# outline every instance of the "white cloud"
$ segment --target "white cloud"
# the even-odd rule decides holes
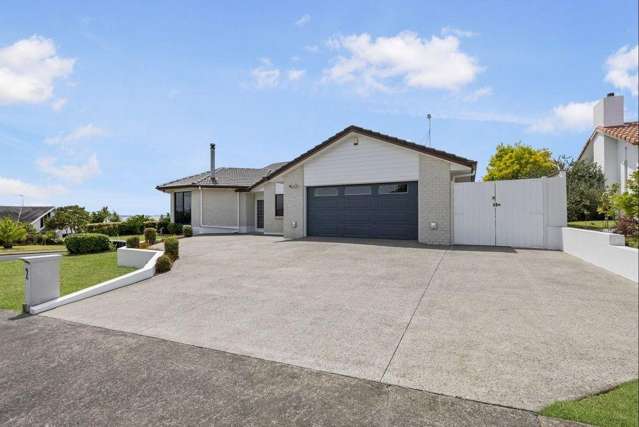
[[[639,76],[638,70],[639,64],[639,45],[635,45],[634,47],[624,46],[612,55],[607,58],[606,64],[607,72],[605,80],[620,89],[628,89],[634,96],[638,96]]]
[[[59,112],[60,111],[64,108],[68,101],[66,98],[58,98],[51,103],[51,107],[55,112]]]
[[[56,48],[52,40],[37,36],[33,36],[27,39],[20,40],[9,46],[0,49],[0,104],[27,103],[41,103],[47,101],[53,96],[54,84],[55,80],[69,76],[73,70],[75,59],[69,58],[62,58],[56,55]]]
[[[453,36],[470,38],[471,37],[475,37],[479,35],[479,33],[471,31],[464,30],[452,27],[447,26],[443,28],[442,28],[441,32],[443,36],[449,35],[453,35]]]
[[[474,102],[483,97],[492,95],[493,94],[493,90],[490,86],[486,86],[478,89],[472,92],[466,96],[464,97],[464,101],[469,102]]]
[[[361,94],[373,91],[390,91],[405,87],[428,89],[456,90],[473,81],[481,69],[474,58],[459,50],[459,39],[454,36],[439,37],[433,35],[430,40],[420,38],[417,33],[406,31],[392,37],[378,37],[373,40],[369,34],[353,35],[331,39],[329,46],[347,51],[348,57],[340,56],[331,68],[324,70],[324,81],[355,84]]]
[[[315,45],[308,45],[304,47],[304,50],[310,53],[318,53],[320,50],[319,46]]]
[[[261,65],[251,70],[251,73],[253,77],[255,86],[260,89],[276,88],[279,84],[280,80],[281,71],[272,65],[270,59],[266,58],[261,58]]]
[[[288,79],[292,81],[296,81],[301,79],[304,76],[306,71],[301,69],[289,69],[287,73]]]
[[[302,27],[309,23],[311,20],[311,15],[309,14],[305,14],[295,21],[295,25],[299,27]]]
[[[16,205],[18,201],[17,197],[22,194],[25,198],[25,203],[28,204],[33,202],[33,200],[48,200],[52,197],[67,192],[66,188],[59,186],[40,186],[32,184],[16,179],[0,176],[0,196],[9,201],[14,197],[16,197]]]
[[[554,107],[551,113],[544,117],[534,122],[528,127],[528,131],[542,133],[554,133],[562,131],[582,131],[592,128],[593,124],[593,108],[597,101],[589,102],[572,102]]]
[[[107,131],[92,124],[88,124],[77,128],[70,132],[53,137],[46,138],[44,141],[46,144],[67,147],[72,145],[79,141],[89,139],[97,138],[106,134]]]
[[[38,159],[36,162],[40,170],[50,176],[64,180],[74,184],[79,184],[99,174],[100,173],[100,169],[96,154],[92,154],[84,164],[76,165],[57,165],[57,159],[51,157]]]

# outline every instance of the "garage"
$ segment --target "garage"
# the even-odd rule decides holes
[[[418,240],[418,187],[417,182],[401,182],[397,183],[362,184],[352,185],[307,187],[307,233],[310,236],[372,238]]]

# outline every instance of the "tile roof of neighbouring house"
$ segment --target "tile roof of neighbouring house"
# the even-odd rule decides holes
[[[25,207],[17,206],[0,206],[0,218],[4,217],[8,217],[12,219],[17,221],[19,218],[21,222],[26,222],[30,223],[36,220],[50,211],[55,208],[52,206],[23,206]]]
[[[279,162],[270,164],[262,168],[244,168],[224,167],[216,168],[215,173],[215,180],[211,176],[210,171],[206,171],[201,173],[176,180],[157,186],[157,190],[162,190],[174,188],[196,187],[200,186],[205,187],[230,188],[247,188],[264,177],[288,162]]]
[[[595,128],[593,132],[584,145],[578,157],[579,160],[586,151],[586,149],[597,133],[603,134],[619,140],[627,142],[633,145],[639,145],[639,120],[634,122],[627,122],[622,125],[610,126],[599,126]]]
[[[616,126],[598,127],[596,130],[604,134],[620,140],[628,142],[634,145],[639,145],[639,121],[629,122]]]

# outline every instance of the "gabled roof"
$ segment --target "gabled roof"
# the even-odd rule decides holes
[[[215,179],[213,180],[209,171],[204,172],[162,184],[156,187],[159,190],[173,189],[191,187],[230,188],[247,188],[260,179],[288,162],[278,162],[266,166],[262,168],[240,168],[226,167],[216,168],[215,173]]]
[[[583,155],[588,145],[592,140],[596,134],[600,133],[607,136],[614,138],[621,141],[627,142],[633,145],[639,145],[639,120],[634,122],[627,122],[621,125],[613,126],[598,126],[587,140],[578,157],[579,159]]]
[[[21,222],[30,223],[38,219],[55,208],[52,206],[0,206],[0,218],[8,217],[16,221],[20,220]]]
[[[249,190],[290,169],[315,154],[341,139],[350,133],[357,133],[361,135],[366,136],[425,154],[465,166],[470,167],[475,173],[477,162],[469,159],[465,158],[443,151],[417,144],[412,142],[357,126],[351,125],[287,163],[255,183],[249,189]]]

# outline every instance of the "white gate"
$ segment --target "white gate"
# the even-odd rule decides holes
[[[562,173],[558,177],[502,181],[454,183],[454,244],[471,245],[506,246],[537,248],[557,248],[556,240],[560,234],[560,227],[566,225],[566,206],[565,177]]]

